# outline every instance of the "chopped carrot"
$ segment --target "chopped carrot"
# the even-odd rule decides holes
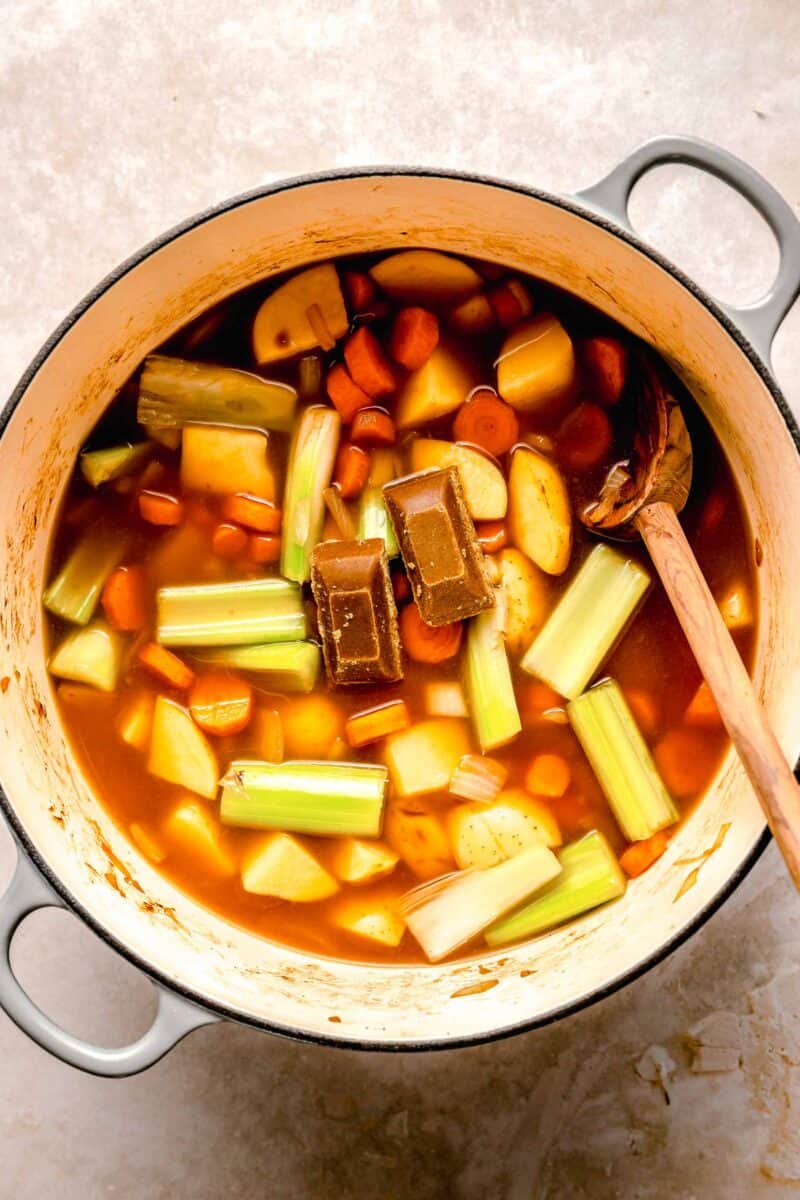
[[[396,432],[393,420],[385,410],[375,407],[360,409],[354,418],[351,428],[351,440],[358,445],[375,446],[390,446],[394,444],[396,439]]]
[[[226,672],[210,672],[199,677],[194,684],[188,697],[189,709],[196,724],[205,732],[220,737],[237,734],[246,728],[252,716],[253,702],[252,690],[249,684],[236,676]]]
[[[630,878],[634,878],[640,875],[662,856],[668,845],[669,837],[666,831],[659,831],[647,839],[629,845],[619,858],[619,864]]]
[[[597,337],[582,343],[582,360],[591,380],[595,397],[601,404],[612,405],[618,401],[626,383],[628,353],[626,347],[616,339],[609,337]]]
[[[326,352],[334,349],[336,342],[328,326],[319,304],[313,303],[306,311],[307,319],[319,346]]]
[[[421,307],[412,306],[399,310],[393,325],[390,341],[390,353],[397,363],[411,371],[421,368],[430,357],[438,344],[439,338],[439,324],[435,314]]]
[[[363,313],[374,299],[376,292],[375,284],[368,274],[356,271],[344,272],[343,280],[346,293],[352,309],[356,313]]]
[[[248,534],[238,525],[228,522],[217,524],[212,533],[212,550],[219,557],[227,559],[236,559],[246,550],[248,543]]]
[[[257,532],[273,534],[280,532],[283,512],[271,501],[245,493],[237,493],[225,498],[222,505],[222,514],[228,520]]]
[[[249,557],[255,562],[264,565],[274,564],[279,561],[281,553],[281,539],[280,535],[262,534],[252,534],[249,539],[248,546]]]
[[[341,445],[337,454],[334,472],[334,483],[338,488],[342,498],[346,500],[357,497],[361,492],[368,478],[371,462],[371,457],[368,451],[357,445],[346,443]]]
[[[563,707],[563,698],[552,687],[535,679],[522,690],[522,706],[526,711],[540,713],[552,708]]]
[[[487,332],[495,328],[496,322],[495,313],[486,295],[481,292],[470,297],[450,311],[448,319],[451,325],[460,332],[477,334]]]
[[[513,408],[488,389],[481,389],[463,404],[454,422],[453,429],[456,439],[476,445],[495,456],[499,456],[509,451],[519,438],[519,422]]]
[[[565,468],[575,471],[584,471],[602,462],[611,449],[613,437],[611,425],[606,413],[599,406],[589,403],[583,403],[573,410],[561,425],[557,437],[557,449],[559,460]]]
[[[255,743],[259,756],[268,762],[279,763],[283,761],[284,753],[284,743],[282,719],[279,711],[268,708],[257,708],[253,716],[252,732],[255,736]]]
[[[721,523],[725,514],[726,502],[722,494],[714,490],[709,496],[703,508],[699,522],[700,529],[710,534],[717,529]]]
[[[137,565],[119,567],[108,576],[102,591],[101,602],[109,623],[116,629],[125,632],[132,632],[140,630],[145,626],[148,618],[146,577],[143,568]]]
[[[371,398],[353,380],[343,364],[335,364],[328,373],[326,379],[326,388],[328,396],[340,415],[345,424],[349,424],[360,409],[371,405]]]
[[[561,797],[551,799],[548,805],[560,828],[568,839],[573,836],[587,831],[596,826],[596,817],[583,796],[573,788]]]
[[[659,705],[652,693],[640,688],[623,688],[624,696],[642,733],[647,737],[651,737],[657,730],[660,723],[660,716]]]
[[[356,713],[349,717],[345,725],[345,737],[351,747],[358,748],[406,728],[410,726],[410,718],[405,701],[397,699],[373,708]]]
[[[391,581],[395,600],[398,606],[407,602],[411,599],[411,588],[407,577],[405,573],[402,569],[393,569],[391,572]]]
[[[140,516],[148,523],[159,526],[176,526],[182,522],[184,515],[184,505],[176,496],[144,489],[139,495],[138,504]]]
[[[211,529],[216,523],[216,518],[210,510],[206,500],[198,496],[191,496],[184,503],[185,520],[203,529]]]
[[[509,328],[532,312],[532,303],[529,295],[523,284],[517,279],[509,279],[489,292],[489,299],[493,310],[500,325],[505,328]]]
[[[668,791],[674,796],[680,799],[692,797],[702,791],[709,781],[711,773],[717,762],[719,751],[718,742],[700,730],[694,729],[673,728],[664,735],[654,748],[653,755]]]
[[[137,657],[140,664],[161,681],[178,690],[185,690],[193,685],[195,678],[195,674],[179,657],[165,647],[153,642],[148,642],[139,649]]]
[[[361,326],[346,342],[344,348],[344,356],[347,367],[355,384],[370,396],[374,398],[389,394],[395,390],[396,382],[391,366],[377,338],[367,326]]]
[[[486,521],[477,523],[475,527],[478,541],[485,553],[490,554],[501,550],[507,545],[508,537],[505,521]]]
[[[715,728],[722,726],[722,720],[717,705],[707,682],[703,680],[694,695],[684,714],[684,720],[687,725]]]
[[[436,627],[428,626],[422,618],[416,603],[410,603],[400,611],[400,634],[403,645],[410,658],[417,662],[436,663],[445,661],[455,656],[460,648],[462,637],[462,624],[457,622]]]
[[[526,773],[525,786],[531,792],[538,795],[549,797],[560,797],[566,792],[571,780],[571,773],[569,765],[562,756],[551,753],[536,754]]]

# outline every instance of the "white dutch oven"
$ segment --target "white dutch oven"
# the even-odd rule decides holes
[[[0,658],[11,685],[0,696],[0,769],[3,809],[20,849],[16,874],[0,905],[0,1003],[22,1030],[63,1060],[99,1074],[125,1075],[148,1067],[190,1030],[223,1017],[308,1040],[371,1048],[432,1048],[463,1045],[531,1028],[587,1005],[642,973],[697,928],[741,880],[766,844],[765,822],[736,758],[730,752],[704,802],[676,835],[663,859],[628,889],[623,900],[533,942],[457,965],[389,967],[347,964],[300,954],[237,929],[193,902],[158,875],[117,830],[83,778],[64,736],[45,667],[40,597],[52,525],[79,448],[114,393],[146,354],[180,326],[242,287],[313,260],[395,247],[424,246],[498,260],[553,281],[605,312],[662,353],[696,396],[727,451],[761,548],[759,626],[754,675],[779,739],[792,763],[800,750],[800,634],[792,613],[800,590],[798,432],[768,370],[770,342],[800,283],[800,226],[781,197],[748,167],[720,150],[688,139],[666,137],[644,145],[595,188],[568,200],[488,179],[416,170],[349,172],[290,181],[238,198],[166,235],[117,270],[61,326],[31,365],[5,410],[0,448],[0,561],[3,583]],[[723,309],[631,234],[626,215],[628,194],[641,173],[664,161],[686,161],[717,175],[746,196],[769,222],[780,244],[783,264],[765,300],[746,310]],[[152,978],[160,996],[158,1016],[144,1039],[120,1051],[95,1048],[66,1035],[32,1004],[11,973],[7,952],[14,929],[28,912],[46,905],[66,906]],[[716,846],[686,891],[686,860]]]

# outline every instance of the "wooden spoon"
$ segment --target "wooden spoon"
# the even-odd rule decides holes
[[[585,507],[580,519],[590,531],[615,539],[641,536],[717,705],[720,715],[764,810],[767,820],[796,885],[800,888],[800,788],[780,748],[746,670],[677,517],[687,501],[692,477],[692,446],[679,404],[649,355],[638,351],[631,362],[635,391],[631,410],[632,450],[629,459],[611,469],[597,499]]]

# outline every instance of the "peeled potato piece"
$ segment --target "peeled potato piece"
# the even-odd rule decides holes
[[[399,391],[395,408],[395,420],[398,430],[415,428],[440,418],[458,409],[466,400],[478,381],[476,373],[460,354],[447,344],[438,345],[423,366],[409,374]]]
[[[508,547],[501,551],[496,557],[500,573],[500,584],[505,600],[503,611],[503,629],[506,646],[512,655],[520,655],[526,650],[548,615],[551,604],[550,589],[546,575],[524,554],[516,548]]]
[[[349,898],[340,904],[337,901],[337,909],[333,916],[334,923],[343,930],[366,940],[390,947],[396,947],[401,941],[405,931],[405,922],[390,906],[374,901],[366,902],[359,898]]]
[[[150,774],[179,785],[208,799],[215,799],[218,789],[219,769],[215,754],[210,744],[185,708],[164,696],[159,696],[156,701],[153,717],[148,767]]]
[[[572,519],[567,489],[558,467],[554,461],[530,447],[518,445],[512,456],[509,478],[509,525],[512,542],[538,566],[549,575],[561,575],[569,564],[572,546]]]
[[[475,803],[461,804],[448,814],[447,824],[455,859],[460,868],[487,868],[512,857],[527,846],[538,842],[552,848],[561,844],[561,835],[557,823],[545,805],[521,789],[509,789],[500,793],[491,806]]]
[[[183,429],[180,473],[182,487],[186,490],[226,496],[233,491],[243,492],[274,502],[276,490],[274,475],[268,460],[268,435],[260,431],[225,427],[194,425]]]
[[[563,401],[571,392],[575,378],[575,357],[571,339],[560,323],[552,314],[541,313],[514,328],[504,342],[500,352],[497,370],[497,386],[500,396],[508,403],[519,410],[541,413],[551,416],[558,415]]]
[[[241,876],[243,889],[251,894],[272,896],[295,902],[312,902],[324,899],[336,893],[339,888],[338,883],[298,838],[282,831],[259,837],[243,859]]]
[[[253,330],[253,349],[257,363],[264,364],[287,358],[319,346],[318,333],[309,321],[308,310],[315,305],[318,311],[317,317],[324,323],[333,339],[337,340],[348,331],[348,318],[337,271],[330,262],[304,270],[293,276],[280,286],[263,302],[256,315]]]
[[[431,718],[389,736],[385,744],[385,760],[389,768],[393,787],[398,797],[411,797],[447,789],[451,776],[461,758],[471,751],[467,722],[454,718]]]
[[[404,811],[396,802],[391,804],[387,813],[384,834],[389,843],[415,875],[422,880],[431,879],[453,870],[454,864],[450,840],[440,813]]]
[[[233,876],[236,871],[236,863],[222,845],[220,830],[205,806],[195,801],[188,801],[177,806],[165,822],[163,830],[168,842],[178,845],[185,853],[193,855],[206,869],[222,876]]]
[[[393,871],[398,861],[398,854],[382,841],[371,841],[350,837],[340,840],[333,851],[330,860],[331,867],[334,873],[341,881],[351,884],[364,884],[383,877]]]
[[[508,492],[505,480],[498,466],[482,452],[465,445],[437,439],[419,438],[412,442],[409,455],[411,472],[454,466],[458,469],[468,510],[474,521],[499,520],[505,517],[508,505]]]
[[[396,253],[382,260],[370,269],[370,275],[383,291],[392,298],[406,304],[418,304],[442,310],[458,303],[482,287],[483,281],[475,270],[460,259],[433,250],[409,250]]]

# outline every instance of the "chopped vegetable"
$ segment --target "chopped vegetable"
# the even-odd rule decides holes
[[[224,522],[217,525],[212,532],[211,546],[213,553],[219,557],[231,560],[241,557],[248,548],[249,541],[247,533],[239,526],[229,522]]]
[[[227,646],[218,648],[193,651],[193,657],[199,661],[223,667],[257,673],[268,687],[278,692],[311,692],[317,680],[321,663],[320,649],[316,644],[308,641],[292,641],[288,642],[240,646]]]
[[[310,554],[320,538],[324,516],[324,491],[331,481],[339,441],[340,417],[334,410],[322,407],[311,407],[303,413],[297,425],[289,457],[284,497],[284,521],[281,572],[288,579],[301,583],[310,579]]]
[[[521,731],[522,726],[518,710],[501,627],[501,613],[495,608],[481,613],[469,622],[467,638],[465,680],[468,703],[479,744],[483,752],[505,745]]]
[[[412,441],[409,452],[410,468],[412,472],[417,472],[454,466],[458,469],[468,510],[474,521],[499,520],[505,517],[508,503],[508,493],[504,477],[496,463],[479,450],[468,446],[443,440],[419,437]]]
[[[73,549],[66,562],[45,591],[43,601],[46,608],[56,616],[78,625],[87,625],[94,613],[105,581],[123,557],[127,548],[128,538],[121,530],[95,525],[89,529]]]
[[[743,583],[738,583],[731,586],[717,603],[724,622],[729,630],[733,631],[750,628],[754,620],[752,604],[747,586]]]
[[[306,401],[319,399],[322,387],[323,366],[321,357],[317,352],[301,356],[298,365],[298,391],[301,398]]]
[[[530,297],[524,285],[520,280],[513,278],[505,281],[489,292],[488,296],[491,306],[499,324],[504,328],[510,328],[532,312],[532,305]]]
[[[461,684],[455,680],[449,681],[430,680],[424,684],[424,708],[427,715],[435,717],[458,717],[467,718],[469,714],[465,696]]]
[[[148,614],[146,577],[143,568],[137,565],[117,567],[107,578],[101,594],[101,603],[109,623],[113,628],[123,632],[133,632],[141,630],[147,622]]]
[[[316,693],[295,701],[284,708],[282,718],[285,744],[287,753],[292,756],[311,758],[326,757],[332,744],[345,733],[345,719],[335,702],[327,693]]]
[[[379,446],[393,446],[397,438],[394,423],[388,413],[380,408],[368,407],[360,410],[355,416],[352,423],[350,434],[351,440],[357,445],[370,447]]]
[[[280,763],[284,760],[284,744],[282,720],[280,712],[275,709],[260,707],[255,710],[250,727],[254,745],[260,758],[268,762]]]
[[[603,544],[595,546],[561,597],[521,662],[523,669],[548,683],[562,695],[574,699],[581,693],[608,655],[641,603],[650,586],[650,575],[638,562]]]
[[[408,727],[411,723],[407,707],[403,700],[391,700],[384,704],[352,714],[347,720],[345,726],[345,737],[351,747],[358,748],[381,739]]]
[[[501,551],[508,543],[508,531],[504,521],[488,521],[476,524],[476,535],[479,543],[485,554],[491,554]]]
[[[396,382],[393,370],[377,338],[367,325],[362,325],[348,339],[344,347],[344,357],[347,368],[354,383],[373,399],[391,394],[396,389]]]
[[[551,418],[558,415],[572,392],[575,376],[575,359],[571,340],[561,324],[551,313],[541,313],[515,328],[504,341],[497,363],[497,389],[501,397],[516,409]]]
[[[519,423],[515,411],[488,388],[480,389],[460,408],[454,423],[453,432],[458,441],[477,445],[489,454],[498,457],[510,450],[519,438]]]
[[[347,443],[340,446],[336,460],[334,472],[334,484],[339,490],[342,499],[347,500],[352,499],[360,495],[368,479],[370,468],[370,454],[360,446]]]
[[[336,340],[346,334],[349,322],[336,269],[331,262],[311,267],[293,275],[273,291],[258,309],[253,328],[253,348],[256,361],[261,364],[269,363],[294,356],[317,346],[320,342],[307,314],[312,305],[316,306],[330,336]]]
[[[510,789],[499,794],[494,801],[488,804],[477,802],[458,805],[448,813],[447,824],[455,859],[460,868],[488,868],[513,856],[529,845],[542,844],[552,848],[561,845],[561,834],[557,823],[545,805],[520,789]]]
[[[51,674],[59,678],[86,684],[106,692],[113,692],[116,688],[121,668],[124,642],[120,635],[108,626],[105,621],[98,619],[89,624],[69,632],[59,644],[50,657],[48,667]]]
[[[468,871],[418,887],[404,897],[399,905],[408,926],[431,962],[440,961],[476,936],[510,910],[522,903],[558,875],[561,869],[558,859],[545,845],[538,843],[527,847],[513,857],[488,869]]]
[[[155,703],[148,766],[148,770],[151,774],[181,786],[208,799],[216,799],[218,787],[219,770],[214,750],[187,710],[167,697],[159,696]]]
[[[184,490],[225,496],[229,494],[233,485],[240,491],[271,501],[275,500],[275,479],[268,460],[268,436],[258,430],[225,428],[216,426],[190,425],[183,430],[180,473],[181,483]]]
[[[174,646],[226,646],[296,641],[306,637],[306,615],[300,587],[283,579],[263,578],[226,583],[161,587],[157,593],[157,637],[160,644]]]
[[[205,732],[219,737],[235,735],[245,729],[250,721],[253,709],[252,689],[248,683],[226,672],[218,671],[203,674],[194,683],[188,697],[189,708],[196,725]]]
[[[226,497],[221,507],[222,514],[229,521],[260,533],[275,534],[280,532],[282,521],[282,510],[272,502],[261,497],[240,492]]]
[[[285,383],[268,380],[246,371],[156,355],[146,358],[140,381],[137,419],[145,428],[162,430],[193,425],[237,426],[266,431],[287,432],[292,429],[298,396],[294,388]]]
[[[519,656],[530,646],[533,638],[544,623],[551,606],[550,586],[547,575],[534,565],[528,557],[515,548],[506,548],[499,554],[500,588],[504,602],[502,607],[504,636],[507,649],[513,656]]]
[[[132,822],[129,826],[129,831],[132,839],[145,856],[158,866],[167,858],[167,850],[157,835],[150,827],[138,822]]]
[[[541,569],[551,575],[562,575],[569,564],[572,547],[572,519],[569,498],[565,484],[557,465],[549,458],[528,446],[518,445],[512,454],[509,478],[509,528],[512,542]]]
[[[392,328],[390,343],[390,352],[395,361],[411,372],[420,369],[428,360],[438,344],[439,338],[439,324],[435,314],[417,305],[399,310]]]
[[[397,947],[402,940],[406,927],[404,920],[388,905],[356,898],[349,898],[337,905],[333,915],[333,922],[339,929],[363,939],[388,947]]]
[[[719,756],[719,746],[716,739],[709,738],[706,730],[677,728],[669,729],[654,747],[653,756],[666,786],[672,794],[681,798],[689,798],[696,794],[709,778]],[[628,840],[635,841],[649,835],[641,834],[637,837],[629,836]]]
[[[193,685],[195,678],[194,672],[176,655],[164,647],[154,642],[149,642],[140,647],[137,653],[137,660],[152,675],[161,682],[178,690],[185,690]]]
[[[337,486],[333,484],[324,490],[323,499],[327,510],[334,522],[340,539],[350,541],[356,538],[356,524],[349,508]]]
[[[336,846],[331,855],[330,861],[333,872],[342,882],[356,885],[369,883],[384,877],[393,871],[399,860],[399,856],[386,843],[379,841],[365,841],[350,836],[341,840]]]
[[[623,834],[628,841],[639,841],[676,822],[679,815],[620,690],[614,680],[606,679],[567,705],[570,722],[595,773]]]
[[[463,757],[459,762],[450,780],[449,791],[451,795],[481,804],[489,804],[494,800],[504,787],[508,777],[508,768],[492,758],[470,754]]]
[[[626,889],[625,879],[615,857],[603,835],[595,830],[578,841],[562,849],[559,855],[562,873],[547,889],[529,903],[491,927],[486,934],[488,946],[495,947],[535,935],[621,896]]]
[[[456,656],[460,648],[462,639],[462,623],[458,622],[433,627],[424,623],[416,603],[411,602],[401,610],[399,620],[401,642],[406,653],[414,661],[426,663],[440,663]]]
[[[376,285],[367,273],[356,271],[344,272],[343,280],[346,293],[352,309],[356,313],[364,313],[376,296]]]
[[[478,293],[463,301],[450,311],[448,318],[449,323],[457,332],[465,334],[481,334],[493,330],[496,324],[496,319],[494,311],[485,293]]]
[[[405,811],[395,802],[388,807],[384,834],[388,842],[413,873],[420,879],[432,879],[454,869],[454,862],[451,846],[442,815],[438,812]]]
[[[423,366],[409,375],[399,388],[395,410],[396,425],[400,430],[418,427],[436,420],[454,411],[462,405],[473,389],[477,381],[474,370],[463,356],[448,343],[444,342],[439,344]]]
[[[604,410],[595,404],[582,403],[570,413],[560,427],[557,436],[558,457],[562,466],[569,471],[582,472],[593,468],[607,458],[611,449],[613,437],[611,424]]]
[[[707,682],[703,680],[691,700],[684,714],[683,720],[687,725],[698,726],[706,728],[721,728],[722,720],[716,703]]]
[[[184,517],[184,506],[182,501],[172,494],[162,493],[150,490],[144,490],[139,493],[138,500],[139,513],[142,519],[153,525],[162,526],[175,526],[180,524]]]
[[[131,474],[149,457],[153,450],[152,442],[143,442],[136,444],[125,444],[92,451],[83,451],[79,457],[79,464],[84,480],[96,489],[103,484]]]
[[[183,802],[173,810],[164,825],[163,830],[167,840],[177,845],[187,856],[191,856],[196,870],[202,866],[205,870],[222,877],[234,876],[237,869],[235,860],[222,844],[221,832],[207,809],[196,802]]]
[[[411,588],[404,570],[400,567],[396,567],[390,572],[391,577],[392,589],[395,600],[398,607],[410,601],[412,597]]]
[[[437,311],[448,308],[480,289],[482,285],[481,277],[471,266],[459,259],[431,250],[408,250],[393,254],[379,262],[370,269],[370,276],[387,295],[401,303],[428,306]]]
[[[453,773],[462,757],[471,751],[466,723],[460,720],[447,718],[438,718],[424,721],[390,736],[386,744],[386,759],[397,795],[406,798],[438,791],[446,791]]]
[[[242,861],[241,880],[243,889],[250,894],[272,896],[297,903],[305,903],[323,900],[335,894],[339,889],[339,884],[302,842],[288,833],[276,832],[257,839]]]
[[[640,688],[628,688],[623,689],[626,700],[641,731],[648,737],[652,737],[657,730],[661,719],[659,707],[655,698],[651,693]]]
[[[140,751],[144,750],[149,744],[151,736],[155,699],[154,694],[148,690],[141,690],[128,701],[118,718],[116,727],[122,740],[128,745]]]
[[[357,534],[358,539],[362,541],[379,538],[385,542],[387,558],[395,557],[400,553],[393,526],[388,516],[381,487],[370,485],[363,490],[359,507]]]
[[[537,795],[555,798],[562,797],[571,783],[571,771],[568,763],[561,755],[550,753],[540,753],[534,757],[527,770],[525,780],[525,786],[531,792]]]
[[[341,836],[377,837],[381,834],[388,777],[386,768],[382,765],[340,762],[285,762],[277,764],[263,762],[233,761],[223,780],[220,814],[223,824],[256,829],[275,829],[321,836]]]
[[[263,565],[271,565],[279,562],[281,554],[282,539],[279,535],[257,534],[251,534],[248,541],[248,553],[253,562]]]
[[[343,364],[336,364],[329,371],[326,380],[326,388],[328,396],[345,424],[349,424],[360,410],[371,405],[371,397],[356,384]]]
[[[646,840],[630,844],[619,858],[619,865],[630,878],[634,878],[640,875],[657,861],[664,853],[669,842],[668,832],[661,830]]]
[[[628,356],[626,347],[614,337],[596,337],[583,342],[580,351],[580,355],[583,365],[589,376],[593,398],[608,406],[615,404],[620,398],[626,382]]]

